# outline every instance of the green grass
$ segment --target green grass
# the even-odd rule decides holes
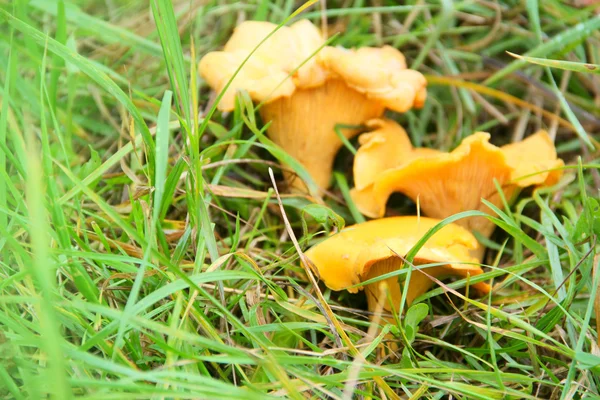
[[[600,18],[593,6],[576,8],[563,1],[450,1],[328,1],[326,11],[317,3],[298,15],[292,15],[303,3],[289,0],[213,1],[0,0],[0,399],[57,398],[292,398],[521,399],[600,398],[600,354],[597,328],[600,306],[593,308],[600,281],[599,153],[600,123]],[[366,336],[370,326],[364,296],[316,288],[301,266],[298,254],[288,234],[267,169],[273,167],[286,213],[302,250],[322,239],[324,232],[363,219],[349,199],[352,152],[346,147],[339,152],[333,189],[322,200],[286,195],[277,161],[289,158],[267,138],[250,100],[241,97],[240,108],[229,114],[216,113],[209,89],[195,73],[200,56],[223,45],[239,18],[266,20],[277,23],[306,16],[318,25],[324,11],[331,28],[345,28],[333,41],[346,47],[383,44],[400,47],[409,64],[430,77],[427,106],[403,115],[389,114],[407,128],[415,144],[448,149],[479,128],[489,130],[496,145],[513,141],[540,128],[549,129],[566,164],[564,179],[555,187],[522,194],[512,208],[494,209],[492,220],[499,226],[489,245],[482,281],[492,279],[497,286],[488,298],[465,298],[462,281],[435,287],[373,340]],[[399,344],[398,359],[382,357],[377,349],[390,330]],[[398,197],[389,204],[392,214],[414,212],[414,206]],[[371,26],[380,17],[381,36]]]

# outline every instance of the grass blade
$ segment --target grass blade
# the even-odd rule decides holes
[[[516,54],[510,52],[506,52],[513,57],[524,61],[530,63],[538,65],[581,73],[585,73],[600,74],[600,65],[596,64],[578,62],[559,60],[541,58],[524,56]]]
[[[6,11],[0,8],[0,19],[7,23],[15,29],[35,41],[39,46],[43,46],[47,45],[47,49],[58,56],[71,63],[84,72],[101,87],[116,98],[132,115],[148,149],[147,153],[150,170],[154,169],[154,161],[155,145],[149,130],[142,115],[126,93],[117,85],[103,72],[98,69],[95,65],[85,58],[69,49],[65,46],[10,14]]]
[[[158,226],[160,214],[162,197],[164,193],[168,155],[169,131],[169,123],[172,95],[171,91],[166,91],[162,101],[158,117],[156,154],[154,198],[154,205],[152,217],[150,224],[149,230],[146,234],[148,241],[147,247],[144,253],[143,263],[141,264],[134,281],[133,286],[127,300],[124,310],[124,314],[120,322],[119,328],[115,342],[115,348],[118,350],[123,343],[123,336],[128,326],[129,320],[133,315],[133,308],[137,301],[140,290],[145,274],[145,267],[149,261],[153,251],[156,247],[156,230]]]

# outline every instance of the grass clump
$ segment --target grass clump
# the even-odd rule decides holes
[[[427,74],[429,98],[422,110],[391,116],[407,127],[414,144],[449,149],[476,130],[490,131],[495,144],[509,143],[543,127],[554,137],[560,155],[567,163],[564,180],[551,189],[522,193],[515,207],[493,210],[498,229],[488,244],[486,276],[498,284],[490,297],[466,301],[461,292],[439,287],[422,296],[419,306],[372,338],[364,298],[317,288],[307,278],[282,218],[267,170],[272,167],[279,182],[282,176],[275,160],[287,157],[261,138],[264,127],[242,95],[239,108],[231,114],[213,113],[214,97],[195,72],[199,56],[224,44],[238,20],[255,19],[280,23],[303,4],[288,0],[235,2],[160,0],[123,2],[88,0],[16,1],[0,4],[0,398],[272,398],[519,398],[569,399],[599,397],[600,352],[598,348],[598,235],[600,231],[598,137],[600,130],[600,17],[593,2],[526,1],[392,2],[330,1],[312,6],[297,16],[328,23],[329,34],[340,33],[333,42],[347,47],[388,44],[401,48],[410,66]],[[345,220],[347,225],[362,218],[347,200],[351,152],[344,148],[338,156],[335,186],[319,207],[306,197],[282,194],[282,203],[303,250]],[[397,336],[399,359],[380,356],[378,347],[389,342],[389,330]],[[389,206],[399,213],[412,210],[406,199],[397,199]],[[524,57],[516,60],[507,51]]]

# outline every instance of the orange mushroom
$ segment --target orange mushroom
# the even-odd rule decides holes
[[[441,221],[425,217],[406,216],[379,219],[348,227],[311,248],[305,254],[317,269],[323,282],[330,288],[337,291],[346,289],[353,294],[365,288],[370,311],[375,311],[380,284],[386,282],[392,302],[384,302],[384,309],[390,311],[399,309],[401,298],[401,286],[398,282],[398,276],[393,276],[362,286],[361,283],[405,267],[404,262],[398,255],[403,256],[410,251],[426,232]],[[427,275],[440,279],[451,276],[464,278],[477,276],[483,272],[472,253],[477,251],[479,244],[472,234],[462,227],[451,223],[442,228],[432,236],[418,252],[413,261],[415,267],[423,266],[424,273],[417,267],[411,274],[406,300],[408,306],[419,296],[428,291],[435,284]],[[490,286],[482,281],[471,286],[480,292],[487,294],[490,290]],[[425,264],[436,264],[426,268]]]
[[[335,131],[336,124],[359,125],[370,119],[381,116],[386,108],[400,112],[424,105],[426,80],[419,72],[407,69],[404,57],[399,51],[389,46],[352,50],[326,46],[318,29],[306,19],[287,27],[282,27],[261,45],[237,74],[218,105],[219,110],[229,111],[234,108],[236,91],[246,89],[253,100],[265,104],[259,109],[263,120],[271,123],[267,131],[272,140],[303,165],[320,188],[327,188],[330,182],[333,160],[342,143]],[[222,51],[212,52],[204,56],[199,65],[199,72],[213,89],[221,92],[243,61],[277,25],[266,22],[247,21],[238,26]],[[354,136],[360,131],[356,129],[340,129],[346,139]],[[301,182],[293,182],[295,187],[302,188]]]
[[[490,134],[478,132],[468,137],[454,150],[448,153],[431,149],[413,148],[403,129],[393,121],[374,120],[368,124],[378,129],[359,138],[361,145],[355,158],[354,171],[355,187],[350,193],[360,211],[370,217],[376,218],[384,216],[388,197],[395,192],[400,192],[417,201],[426,216],[442,219],[460,212],[470,210],[480,210],[485,212],[487,208],[480,200],[484,199],[497,206],[501,206],[501,199],[494,182],[498,183],[508,201],[520,189],[527,186],[548,186],[556,183],[563,173],[559,168],[565,164],[558,158],[552,141],[545,131],[540,131],[520,142],[498,147],[489,143]],[[485,217],[473,217],[457,221],[460,225],[489,237],[496,226]]]

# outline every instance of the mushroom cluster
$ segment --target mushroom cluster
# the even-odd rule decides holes
[[[462,278],[478,293],[488,293],[492,288],[478,278],[471,286],[471,279],[483,273],[480,266],[484,250],[472,232],[489,237],[495,226],[485,217],[474,217],[443,226],[422,245],[410,265],[406,265],[405,255],[442,219],[463,211],[474,210],[487,211],[483,200],[500,207],[504,198],[510,202],[521,188],[553,185],[561,178],[563,161],[558,158],[553,142],[546,132],[540,131],[520,142],[498,147],[489,143],[489,133],[478,132],[464,139],[458,147],[450,152],[414,147],[404,129],[393,120],[381,119],[386,109],[401,112],[424,105],[426,97],[426,80],[419,72],[408,69],[403,54],[391,47],[348,49],[327,46],[318,29],[306,19],[276,30],[277,26],[267,22],[246,21],[238,26],[222,51],[209,52],[199,63],[199,72],[213,89],[223,93],[218,108],[226,112],[234,109],[236,92],[246,90],[254,101],[261,103],[259,110],[272,140],[303,165],[320,188],[329,187],[334,157],[342,145],[339,132],[348,139],[360,133],[359,125],[371,131],[361,134],[353,169],[355,186],[350,194],[363,215],[378,219],[348,227],[311,248],[305,254],[331,290],[366,291],[369,308],[374,310],[381,287],[389,288],[384,310],[393,311],[399,309],[402,295],[398,269],[413,268],[405,297],[408,305],[432,287],[434,278],[441,279],[451,276]],[[417,202],[427,217],[408,216],[384,218],[388,197],[395,192],[400,192]],[[302,183],[295,180],[291,186],[302,189]]]
[[[327,46],[318,29],[309,20],[301,20],[288,27],[284,26],[268,37],[278,26],[269,22],[246,21],[238,26],[222,51],[207,53],[199,63],[199,72],[212,88],[221,93],[233,77],[218,106],[221,111],[234,110],[236,92],[245,89],[254,101],[263,103],[259,111],[265,123],[270,123],[267,132],[272,140],[303,165],[320,188],[325,189],[329,186],[334,158],[343,143],[336,131],[336,125],[357,126],[370,119],[380,117],[386,109],[402,112],[423,105],[426,97],[426,80],[419,72],[407,69],[404,55],[390,45],[379,48],[364,47],[356,50]],[[353,128],[339,128],[340,132],[347,138],[357,135],[361,130]],[[236,70],[254,49],[254,52],[236,75]],[[303,183],[296,180],[291,183],[298,189],[304,189]]]
[[[373,119],[365,124],[373,130],[358,137],[360,145],[354,160],[354,187],[351,191],[352,199],[363,214],[378,219],[350,227],[316,245],[306,253],[320,273],[325,284],[333,290],[347,289],[352,292],[362,288],[361,283],[405,267],[403,256],[420,240],[424,233],[445,218],[464,211],[473,210],[488,211],[483,199],[496,206],[501,206],[503,197],[510,203],[519,189],[529,186],[548,186],[557,183],[562,174],[563,161],[558,158],[553,142],[545,131],[540,131],[519,142],[499,147],[489,144],[489,133],[478,132],[464,139],[456,149],[448,153],[433,149],[413,147],[405,130],[393,120]],[[406,304],[410,304],[433,285],[431,277],[440,279],[452,276],[467,278],[483,273],[480,265],[484,249],[471,232],[477,232],[489,238],[496,226],[486,218],[480,216],[463,219],[445,226],[425,243],[416,256],[412,265],[415,269],[409,283]],[[398,276],[392,276],[365,284],[369,309],[374,312],[380,285],[385,285],[389,290],[391,302],[384,302],[384,310],[391,311],[399,309],[402,298]],[[388,197],[395,192],[400,192],[417,202],[427,217],[384,217]],[[471,286],[480,294],[488,293],[491,287],[483,281]],[[433,264],[422,271],[424,264]]]

